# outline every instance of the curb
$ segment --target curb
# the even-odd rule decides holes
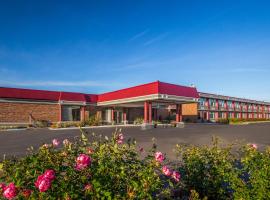
[[[28,128],[18,128],[16,129],[6,129],[1,131],[15,131],[28,130]]]
[[[124,127],[139,127],[142,125],[105,125],[103,126],[97,126],[81,127],[75,127],[59,128],[47,128],[50,130],[76,130],[81,128],[82,129],[92,129],[105,128]]]

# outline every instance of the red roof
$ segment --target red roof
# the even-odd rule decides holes
[[[180,96],[185,97],[199,98],[196,88],[183,86],[172,84],[157,81],[150,83],[141,85],[127,88],[111,92],[105,93],[99,95],[78,93],[72,92],[49,91],[43,90],[24,89],[14,88],[8,88],[0,87],[0,98],[19,99],[33,100],[56,101],[62,100],[64,101],[91,102],[91,103],[121,99],[134,97],[143,96],[154,94],[163,94]]]
[[[79,93],[69,92],[52,91],[40,90],[26,89],[12,88],[8,88],[0,87],[0,98],[18,99],[33,100],[55,101],[63,100],[64,101],[70,101],[91,102],[96,102],[97,100],[97,95]]]
[[[164,94],[180,96],[185,97],[199,98],[199,95],[196,88],[194,87],[190,87],[184,86],[173,84],[161,82],[157,82],[159,83],[159,90],[158,90],[160,94]]]
[[[154,94],[161,94],[174,95],[184,97],[200,98],[196,89],[197,88],[183,86],[156,81],[151,83],[141,85],[123,89],[98,95],[98,102],[114,100],[126,98],[130,98],[140,96],[142,96]]]
[[[151,83],[145,84],[137,86],[127,88],[111,92],[105,93],[98,95],[98,102],[114,100],[133,97],[149,95],[158,93],[158,82],[153,82]]]

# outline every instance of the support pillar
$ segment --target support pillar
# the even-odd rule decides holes
[[[154,120],[157,121],[158,120],[157,117],[157,108],[156,108],[152,111],[154,111]]]
[[[210,112],[208,110],[206,113],[206,119],[207,121],[210,120]]]
[[[59,120],[57,121],[62,122],[62,107],[60,103],[59,104]]]
[[[240,104],[240,119],[244,118],[243,117],[243,106],[241,102]]]
[[[225,99],[224,105],[225,109],[225,118],[228,119],[229,118],[228,107],[228,103]]]
[[[85,121],[85,106],[82,106],[80,111],[81,111],[80,115],[81,113],[81,121]]]
[[[148,109],[148,122],[151,123],[152,123],[152,102],[149,102],[148,105],[149,106]]]
[[[112,107],[111,112],[111,121],[113,124],[114,120],[114,109]]]
[[[215,108],[217,112],[219,110],[219,106],[218,99],[216,99],[216,101]]]
[[[219,112],[215,112],[215,120],[218,120],[220,118],[218,116]]]
[[[148,123],[148,114],[149,104],[146,100],[144,103],[144,123]]]
[[[176,107],[176,122],[182,122],[182,105],[181,104],[177,104]]]
[[[123,123],[126,124],[127,124],[127,108],[123,108]]]
[[[149,102],[145,101],[144,104],[144,124],[142,124],[142,130],[146,130],[151,129],[154,127],[152,123],[152,102]]]

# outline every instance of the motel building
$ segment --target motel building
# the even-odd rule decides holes
[[[102,122],[102,124],[133,124],[137,118],[143,118],[145,124],[151,124],[155,121],[175,121],[177,124],[183,121],[190,122],[214,122],[219,119],[233,118],[246,119],[270,119],[270,103],[252,100],[198,92],[196,88],[178,85],[158,81],[150,83],[101,94],[87,94],[71,92],[52,91],[25,89],[0,87],[0,124],[30,124],[37,120],[46,120],[52,123],[82,121],[86,120],[92,116],[98,117]]]

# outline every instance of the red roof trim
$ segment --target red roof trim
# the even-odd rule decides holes
[[[108,101],[143,96],[155,94],[165,94],[178,96],[185,97],[199,98],[196,88],[189,87],[183,86],[157,81],[149,83],[123,89],[111,92],[104,93],[99,95],[91,94],[87,94],[71,92],[52,91],[40,90],[26,89],[12,88],[8,88],[0,87],[0,98],[17,99],[35,100],[54,101],[54,102],[61,101],[68,101],[81,102],[92,103]]]
[[[166,83],[158,81],[150,83],[123,89],[99,95],[98,96],[98,102],[110,101],[115,100],[134,97],[143,96],[154,94],[163,94],[179,96],[184,97],[199,98],[199,96],[196,88],[177,85],[175,84]]]
[[[108,101],[120,99],[136,97],[140,96],[144,96],[158,93],[158,81],[154,82],[131,87],[118,90],[111,92],[105,93],[98,95],[98,102]]]
[[[159,82],[159,93],[162,94],[172,95],[185,97],[198,98],[199,98],[199,95],[196,88],[194,87],[190,87],[184,86],[173,84],[163,82]]]
[[[60,101],[58,100],[65,101],[74,101],[91,103],[95,103],[97,100],[97,95],[71,92],[50,91],[42,90],[25,89],[13,88],[8,88],[0,87],[0,98],[15,99],[35,100],[50,101]]]

